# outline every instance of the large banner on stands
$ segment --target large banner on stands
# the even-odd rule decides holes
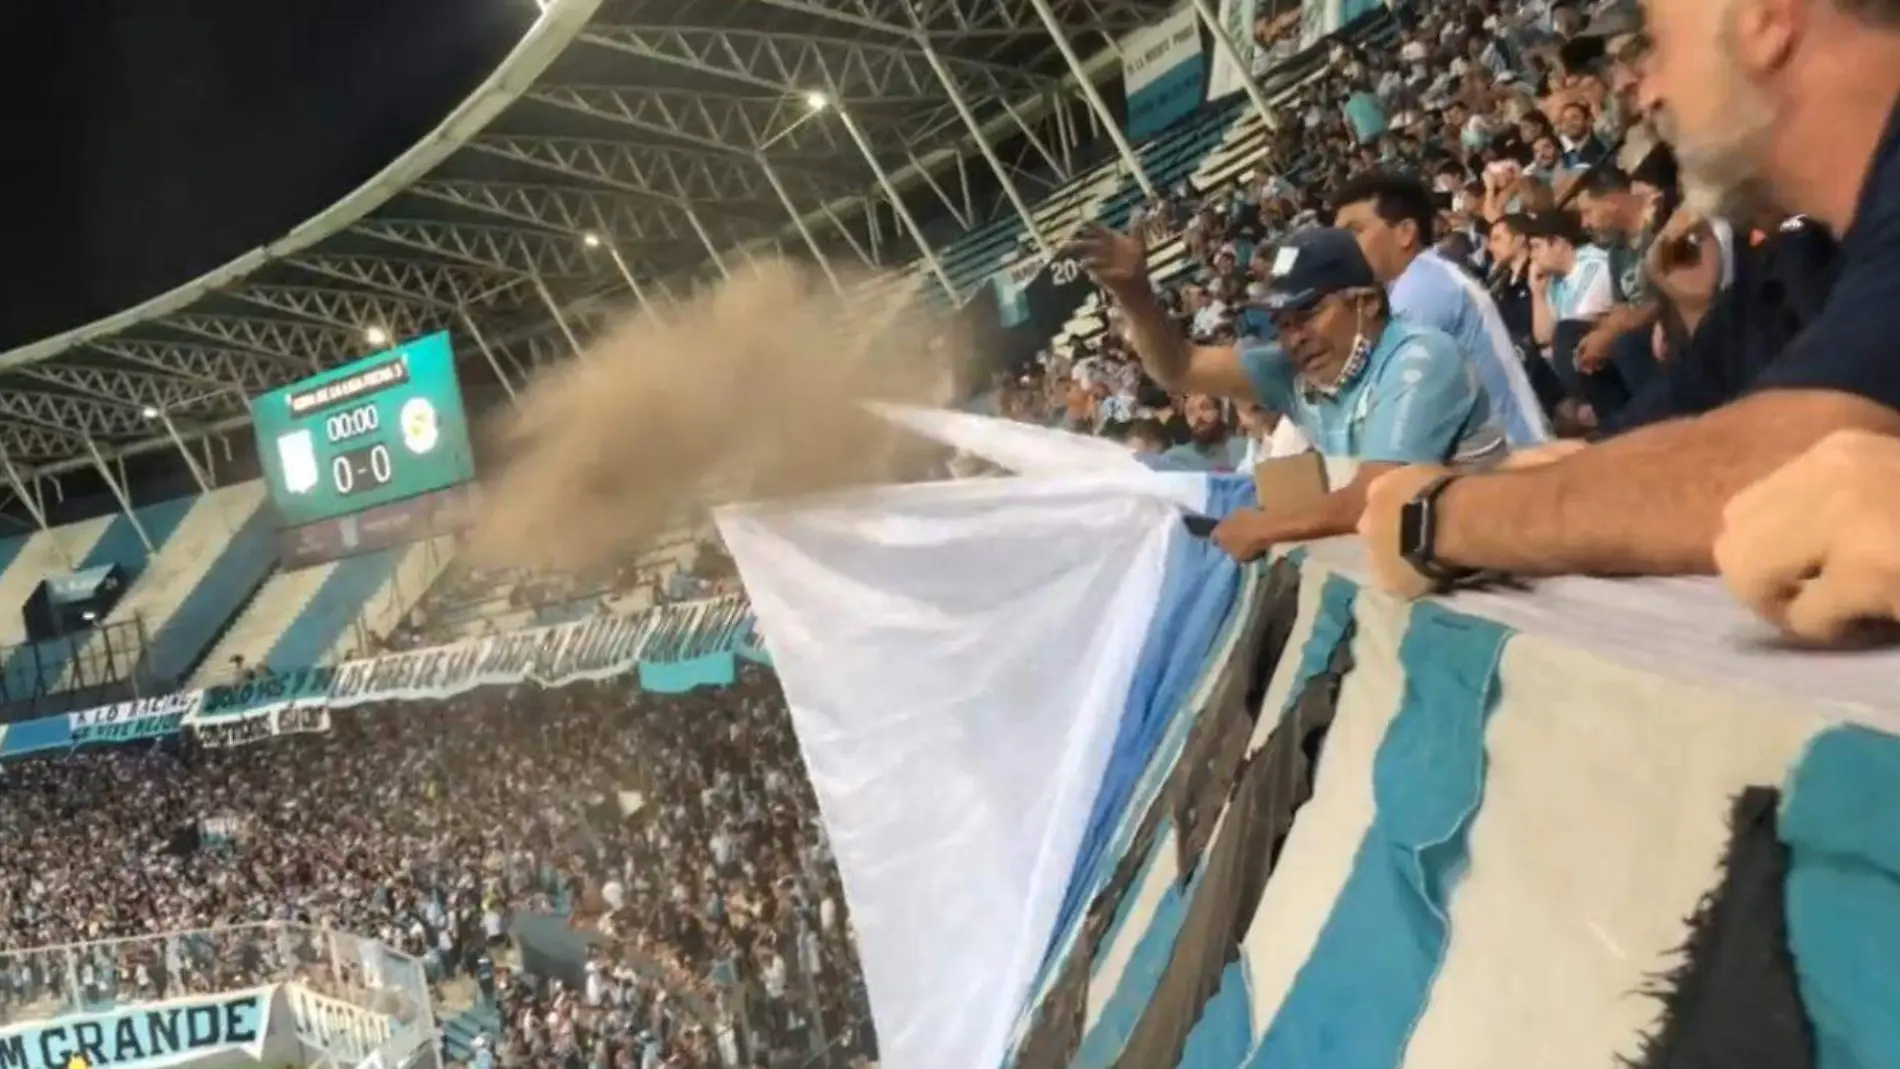
[[[1080,262],[1070,257],[1045,258],[1037,254],[999,268],[994,277],[1003,330],[996,346],[1002,367],[1021,366],[1065,328],[1094,288]]]
[[[730,683],[736,674],[735,658],[764,659],[754,635],[750,608],[742,596],[735,595],[623,615],[603,615],[505,635],[486,636],[446,645],[288,672],[242,683],[207,688],[187,725],[210,745],[235,745],[293,732],[328,730],[328,710],[372,702],[441,699],[483,686],[527,683],[554,686],[587,679],[601,679],[639,670],[643,681],[679,679],[650,689],[674,692],[695,685]]]
[[[317,994],[301,984],[286,985],[287,1002],[296,1036],[332,1055],[343,1064],[356,1065],[365,1061],[391,1038],[394,1023],[389,1016],[372,1012],[352,1004]]]
[[[1300,42],[1301,49],[1309,48],[1339,30],[1346,23],[1345,10],[1347,0],[1303,0],[1302,7]]]
[[[1155,25],[1131,33],[1120,42],[1127,107],[1127,135],[1136,141],[1154,136],[1190,114],[1202,103],[1202,84],[1207,72],[1198,19],[1191,3],[1187,3]]]
[[[272,988],[257,989],[126,1008],[10,1027],[0,1031],[0,1069],[69,1069],[77,1058],[92,1069],[126,1066],[156,1067],[177,1064],[220,1053],[242,1053],[254,1060],[263,1056]]]
[[[1243,65],[1237,65],[1220,50],[1216,51],[1207,84],[1207,100],[1214,101],[1240,91],[1249,78],[1256,48],[1253,31],[1260,7],[1260,0],[1221,0],[1218,11],[1222,31],[1235,45]]]
[[[162,696],[135,700],[67,714],[71,746],[117,742],[161,737],[177,733],[185,717],[197,709],[200,696],[198,692],[183,692]]]
[[[755,632],[751,610],[743,595],[737,594],[616,615],[603,615],[502,635],[487,636],[441,646],[276,673],[245,681],[0,726],[0,758],[79,746],[163,737],[187,727],[205,744],[222,748],[286,735],[330,730],[330,709],[370,702],[442,698],[481,686],[529,683],[551,686],[638,671],[641,686],[652,692],[671,693],[735,682],[739,660],[771,663]]]

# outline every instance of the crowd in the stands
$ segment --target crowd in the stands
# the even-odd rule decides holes
[[[1642,121],[1605,48],[1626,15],[1614,4],[1466,0],[1401,6],[1399,34],[1376,36],[1376,46],[1341,40],[1322,45],[1325,69],[1277,106],[1278,127],[1240,174],[1201,189],[1190,179],[1135,207],[1125,225],[1154,255],[1158,300],[1188,338],[1204,346],[1273,339],[1277,334],[1266,304],[1278,251],[1296,234],[1338,223],[1342,192],[1375,195],[1386,224],[1413,223],[1392,256],[1440,258],[1486,288],[1513,345],[1508,359],[1521,369],[1525,427],[1574,437],[1618,421],[1729,276],[1732,229],[1678,211],[1674,160]],[[1118,304],[1108,300],[1099,318],[999,381],[1006,413],[1127,439],[1134,447],[1221,469],[1309,446],[1295,430],[1252,405],[1205,405],[1144,375]],[[1299,35],[1298,19],[1262,19],[1258,36],[1282,43]],[[1658,328],[1656,337],[1612,348],[1608,341],[1643,324]],[[1659,288],[1683,311],[1659,316],[1654,307]],[[1376,241],[1362,237],[1369,260],[1377,257]],[[1494,408],[1520,401],[1493,396]]]
[[[360,933],[417,958],[438,992],[461,979],[497,999],[502,1031],[477,1045],[504,1066],[706,1066],[743,1063],[848,1065],[874,1052],[847,917],[782,700],[768,674],[751,669],[735,687],[661,698],[621,682],[485,690],[442,702],[334,711],[331,730],[232,749],[203,749],[184,739],[76,751],[0,765],[0,922],[15,949],[275,921]],[[297,976],[329,990],[329,945],[289,926],[139,941],[91,949],[0,954],[0,1017],[16,1021],[117,997],[162,998]],[[598,937],[588,960],[529,976],[511,956],[507,938],[521,917],[563,913],[575,929]],[[393,960],[350,968],[357,995],[395,975]]]

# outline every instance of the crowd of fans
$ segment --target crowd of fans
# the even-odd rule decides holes
[[[1371,200],[1383,232],[1361,237],[1367,257],[1401,306],[1405,289],[1432,289],[1416,279],[1446,265],[1488,290],[1511,374],[1479,367],[1492,404],[1520,447],[1557,433],[1580,437],[1617,422],[1731,274],[1732,228],[1679,211],[1674,159],[1644,122],[1604,45],[1635,17],[1616,5],[1471,0],[1462,3],[1400,5],[1400,35],[1373,48],[1340,41],[1324,45],[1326,70],[1285,102],[1261,156],[1237,177],[1204,190],[1188,182],[1134,208],[1126,228],[1151,250],[1173,250],[1154,286],[1160,307],[1194,344],[1217,346],[1274,341],[1278,332],[1266,304],[1277,252],[1294,235],[1343,221],[1342,206]],[[1102,331],[1069,346],[1052,348],[1001,382],[1006,413],[1109,436],[1201,466],[1227,470],[1310,445],[1289,426],[1275,443],[1279,417],[1249,405],[1218,405],[1218,420],[1196,412],[1195,399],[1143,372],[1119,302],[1110,300]],[[1299,34],[1298,19],[1262,18],[1257,36],[1283,44]],[[1609,341],[1640,327],[1657,328],[1636,343],[1612,347]],[[1659,289],[1674,301],[1667,317],[1654,299]],[[1400,314],[1430,320],[1434,311],[1399,307]]]
[[[1868,623],[1898,618],[1900,510],[1849,491],[1900,465],[1900,390],[1882,355],[1900,267],[1886,262],[1900,176],[1900,7],[1888,0],[1833,0],[1806,6],[1798,27],[1756,4],[1613,0],[1457,0],[1394,4],[1398,37],[1377,47],[1325,42],[1324,71],[1281,104],[1263,156],[1233,181],[1178,189],[1137,209],[1125,233],[1093,228],[1067,246],[1105,293],[1105,323],[1000,379],[1004,413],[1122,439],[1163,465],[1233,471],[1310,452],[1356,465],[1353,480],[1295,508],[1271,502],[1230,515],[1212,537],[1244,560],[1287,542],[1362,532],[1378,582],[1405,596],[1443,588],[1473,574],[1722,574],[1744,603],[1803,642],[1865,641]],[[1856,520],[1819,540],[1801,502]],[[1829,567],[1857,583],[1825,581]]]
[[[1900,391],[1870,364],[1896,273],[1882,264],[1900,147],[1833,126],[1900,97],[1900,7],[1836,2],[1798,48],[1830,50],[1872,105],[1816,90],[1811,120],[1834,139],[1809,153],[1857,181],[1848,195],[1722,197],[1682,177],[1654,104],[1653,40],[1630,5],[1555,0],[1398,3],[1399,37],[1376,48],[1326,43],[1325,72],[1286,103],[1259,159],[1218,188],[1178,187],[1136,209],[1125,234],[1093,233],[1072,247],[1107,296],[1101,332],[1009,373],[998,398],[1006,414],[1120,438],[1171,463],[1224,471],[1309,451],[1361,460],[1361,476],[1293,515],[1249,510],[1225,519],[1214,538],[1241,558],[1286,541],[1361,531],[1382,585],[1416,595],[1478,570],[1676,573],[1724,567],[1748,603],[1804,638],[1838,638],[1865,617],[1894,616],[1897,567],[1847,567],[1900,543],[1900,520],[1866,473],[1900,470]],[[850,1063],[876,1055],[840,890],[783,707],[768,676],[752,673],[728,690],[660,698],[618,682],[480,692],[440,703],[337,711],[331,730],[223,752],[174,741],[81,751],[0,765],[0,922],[14,948],[258,923],[208,942],[169,936],[101,948],[0,954],[0,1014],[11,1021],[117,996],[161,997],[295,974],[317,984],[372,985],[372,961],[325,973],[299,923],[362,933],[416,958],[438,986],[473,976],[503,1023],[477,1047],[477,1064],[568,1068]],[[514,967],[504,947],[517,918],[558,912],[597,940],[576,973]],[[1805,496],[1792,518],[1818,535],[1883,529],[1850,554],[1754,536],[1744,520],[1790,526],[1792,491],[1774,472],[1793,460]],[[730,563],[712,552],[655,600],[697,596],[731,583]],[[1276,15],[1255,28],[1273,63],[1285,58],[1298,21]],[[1420,547],[1399,521],[1421,502],[1441,508]],[[1518,477],[1454,473],[1495,464],[1508,450]],[[1754,175],[1757,187],[1799,190],[1795,176]],[[1881,145],[1857,161],[1834,143]],[[492,588],[497,576],[469,573],[467,590]],[[1804,454],[1841,428],[1858,436]],[[1760,79],[1817,77],[1764,67]],[[1839,293],[1859,294],[1849,327]],[[1174,268],[1149,274],[1154,250]]]
[[[17,1021],[120,998],[157,999],[295,977],[329,991],[338,977],[330,944],[301,925],[362,934],[417,960],[434,985],[472,979],[496,1004],[503,1026],[476,1054],[505,1066],[850,1065],[874,1051],[842,897],[783,705],[769,674],[751,668],[735,688],[669,697],[647,696],[626,681],[480,691],[447,701],[334,711],[331,730],[231,750],[201,749],[187,738],[34,757],[0,767],[0,921],[13,948],[131,938],[132,942],[0,955],[0,1015]],[[510,967],[508,939],[520,917],[559,912],[596,944],[567,980]],[[367,948],[342,974],[357,994],[396,967]],[[138,938],[215,927],[211,935]]]

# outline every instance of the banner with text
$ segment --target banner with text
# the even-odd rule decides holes
[[[1120,41],[1127,106],[1127,136],[1137,140],[1153,137],[1194,112],[1202,101],[1203,83],[1208,74],[1197,15],[1191,3],[1185,4],[1157,24],[1133,32]]]
[[[1251,67],[1257,47],[1254,36],[1254,27],[1260,8],[1260,0],[1221,0],[1218,11],[1222,32],[1235,44],[1242,63],[1237,66],[1224,52],[1217,49],[1208,79],[1206,97],[1211,102],[1240,91],[1252,74]]]
[[[0,1029],[0,1069],[69,1069],[76,1057],[93,1069],[126,1066],[158,1067],[183,1063],[218,1053],[242,1053],[255,1060],[263,1056],[272,988],[257,989],[64,1017]]]
[[[641,664],[690,662],[720,654],[754,654],[758,649],[750,608],[742,596],[734,596],[669,606],[630,615],[604,615],[505,635],[487,636],[446,645],[295,671],[233,685],[208,687],[187,724],[201,737],[211,732],[213,745],[230,745],[297,731],[327,730],[327,712],[319,722],[311,714],[375,701],[443,699],[478,687],[530,682],[545,686],[610,677],[636,670]]]
[[[185,717],[197,709],[200,692],[183,692],[162,696],[135,700],[68,714],[72,746],[100,743],[114,743],[161,737],[176,734]]]

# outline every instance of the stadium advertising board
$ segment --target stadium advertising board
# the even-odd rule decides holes
[[[462,507],[442,508],[431,497],[470,482],[475,470],[450,335],[440,331],[259,396],[250,404],[265,483],[284,529],[281,545],[288,562],[302,564],[383,547],[437,533],[461,518]]]
[[[1157,135],[1194,112],[1201,105],[1206,69],[1198,19],[1192,4],[1182,4],[1170,15],[1156,23],[1125,36],[1120,43],[1127,107],[1127,135],[1134,139],[1145,139]]]
[[[0,1069],[65,1069],[78,1057],[93,1069],[123,1066],[166,1066],[221,1052],[243,1052],[253,1059],[262,1057],[272,988],[258,989],[67,1017],[0,1029]]]

